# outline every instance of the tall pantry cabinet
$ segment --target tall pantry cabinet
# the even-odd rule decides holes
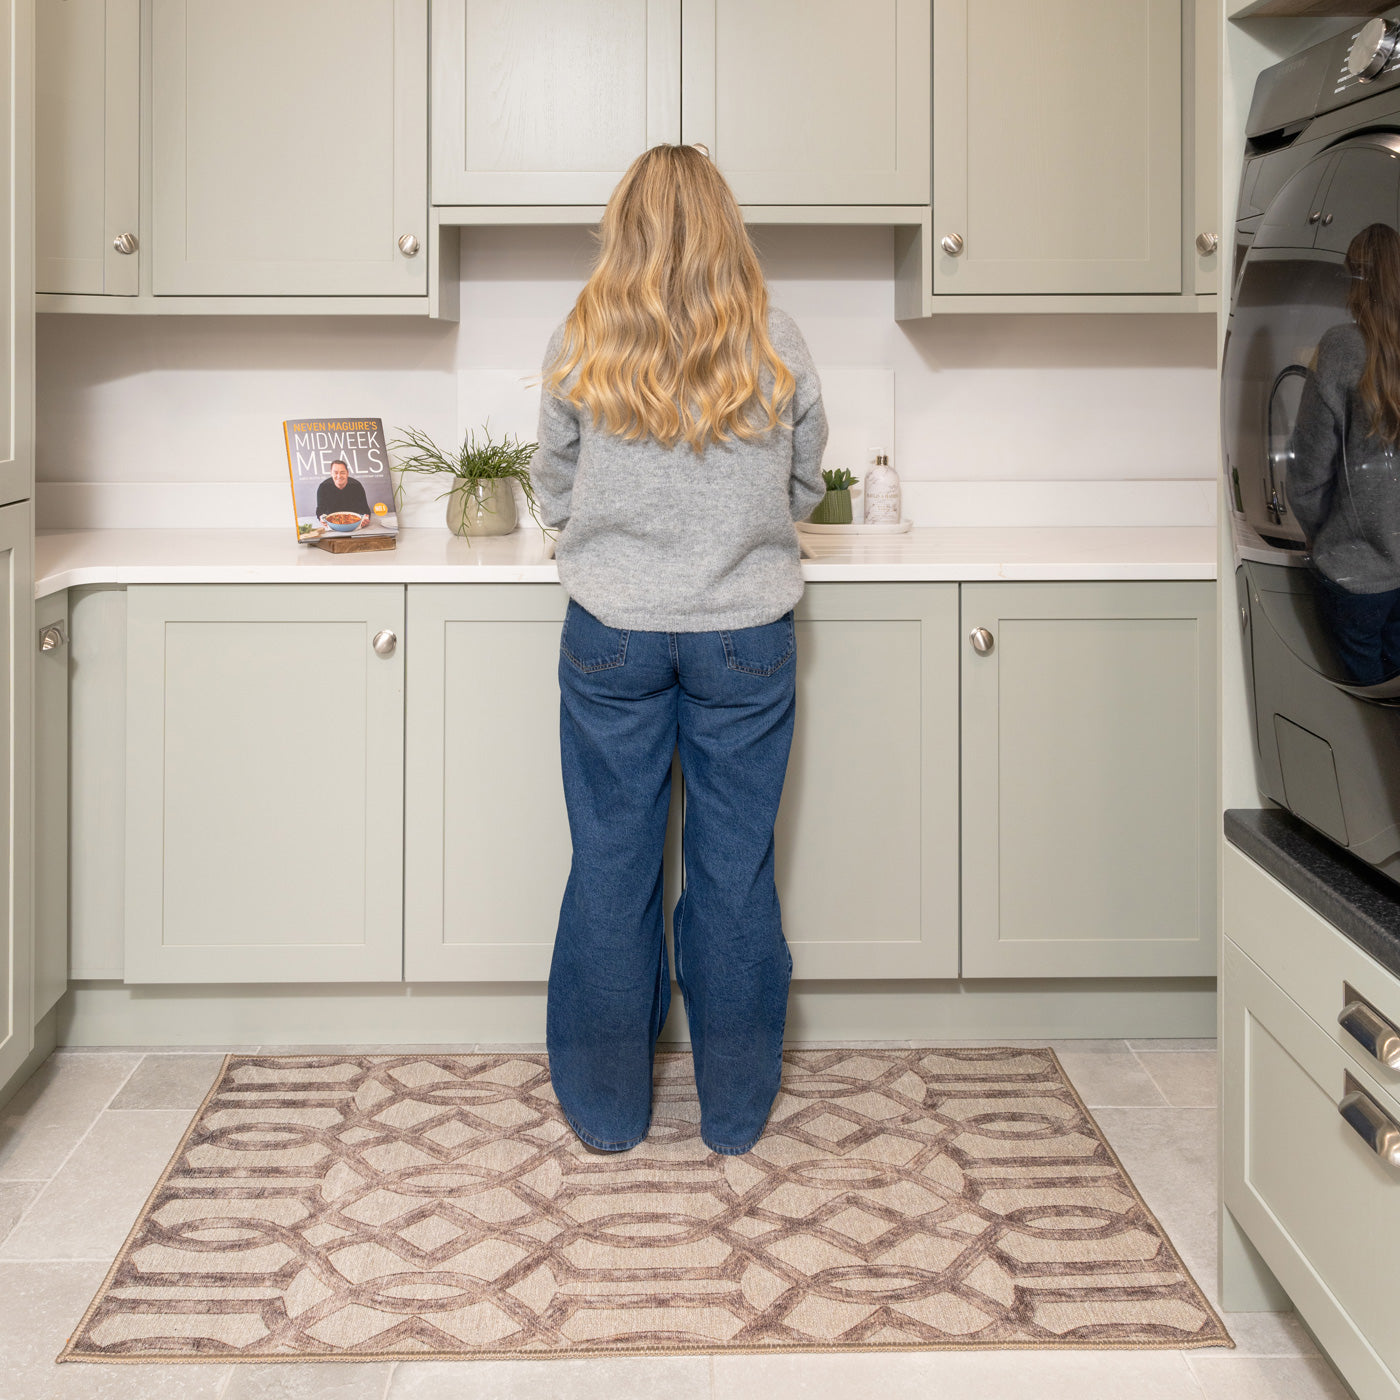
[[[0,0],[0,656],[5,668],[0,703],[0,1099],[33,1049],[32,848],[32,786],[33,582],[32,559],[33,430],[32,173],[31,63],[33,14],[31,0]]]

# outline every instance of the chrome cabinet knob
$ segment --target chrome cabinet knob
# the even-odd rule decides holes
[[[62,622],[44,626],[39,633],[39,645],[41,653],[49,653],[60,648],[67,642],[66,631]]]
[[[1400,1070],[1400,1029],[1375,1010],[1370,1004],[1357,996],[1349,984],[1344,984],[1344,990],[1348,1000],[1338,1018],[1338,1023],[1371,1057],[1391,1070]]]
[[[1322,213],[1320,209],[1309,212],[1308,221],[1311,224],[1315,224],[1320,220]]]
[[[940,245],[946,254],[953,257],[959,256],[965,247],[963,237],[955,232],[944,236],[940,240]]]
[[[373,649],[378,656],[386,658],[392,656],[396,649],[398,639],[394,632],[386,629],[376,633],[372,641]]]
[[[1219,237],[1214,233],[1202,232],[1195,238],[1195,245],[1198,252],[1201,256],[1209,256],[1215,254],[1219,247]]]
[[[995,644],[993,634],[985,628],[977,627],[970,634],[970,641],[974,651],[981,655],[989,655],[993,650]]]
[[[409,232],[400,236],[397,241],[397,245],[402,253],[408,257],[414,257],[419,251],[421,246],[417,237]]]
[[[130,255],[136,252],[138,247],[138,241],[136,236],[129,232],[124,232],[113,238],[113,246],[116,252],[126,255]]]
[[[1348,53],[1347,70],[1350,75],[1364,82],[1378,76],[1386,67],[1395,51],[1400,33],[1400,27],[1377,17],[1369,20],[1358,33]]]

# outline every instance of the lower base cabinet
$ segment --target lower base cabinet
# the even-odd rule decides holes
[[[1400,1022],[1400,979],[1395,979],[1245,856],[1225,848],[1225,934],[1222,987],[1223,1134],[1223,1200],[1350,1386],[1362,1400],[1400,1397],[1400,1330],[1395,1325],[1395,1261],[1400,1252],[1400,1170],[1386,1163],[1338,1110],[1343,1098],[1359,1089],[1380,1122],[1400,1134],[1400,1075],[1365,1053],[1336,1023],[1353,986],[1385,1016]],[[1330,1010],[1323,1024],[1305,1008],[1324,999]]]
[[[559,762],[557,660],[566,596],[555,584],[296,584],[133,586],[127,591],[125,981],[130,982],[537,982],[546,976],[571,853]],[[798,717],[775,841],[779,894],[798,979],[1210,976],[1213,969],[1213,584],[812,583],[797,608]],[[684,880],[682,786],[677,773],[665,860],[668,913]],[[995,639],[989,654],[974,653],[966,635],[979,626]]]

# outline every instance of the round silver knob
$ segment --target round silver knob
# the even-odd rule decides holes
[[[1334,215],[1330,213],[1326,213],[1321,220],[1322,227],[1330,226],[1334,220]]]
[[[1210,256],[1217,252],[1219,245],[1219,237],[1214,233],[1202,232],[1195,238],[1195,245],[1198,252],[1201,256]]]
[[[981,655],[989,655],[993,650],[995,644],[993,634],[985,628],[977,627],[970,634],[970,640],[974,651]]]
[[[953,233],[940,238],[940,245],[946,254],[953,257],[960,255],[964,247],[964,241],[961,235]]]
[[[136,236],[129,232],[124,232],[113,238],[113,248],[120,254],[129,255],[135,253],[138,247],[138,241]]]
[[[1308,221],[1311,224],[1315,224],[1320,220],[1322,213],[1320,209],[1309,212]]]
[[[711,154],[709,147],[703,142],[693,142],[692,146],[708,158]]]
[[[378,656],[387,658],[393,655],[396,649],[397,637],[393,631],[385,629],[376,633],[372,641],[373,649]]]
[[[1400,32],[1400,26],[1389,23],[1380,17],[1369,19],[1357,35],[1350,49],[1347,60],[1347,72],[1364,82],[1374,78],[1385,69],[1395,51]]]
[[[62,622],[43,627],[40,632],[39,643],[41,652],[48,653],[60,648],[66,643],[66,633]]]
[[[417,237],[409,232],[398,237],[397,244],[401,252],[408,257],[414,257],[419,251],[421,246]]]

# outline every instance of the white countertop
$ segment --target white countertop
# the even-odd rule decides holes
[[[557,582],[557,569],[541,534],[533,528],[469,543],[444,529],[419,528],[401,531],[395,550],[337,555],[295,541],[287,529],[230,530],[124,529],[38,532],[36,540],[36,597],[81,585],[163,583],[393,582],[398,583]],[[1216,533],[1213,528],[1065,527],[973,528],[916,528],[901,536],[802,536],[804,577],[809,581],[906,581],[1212,579],[1216,577]]]

